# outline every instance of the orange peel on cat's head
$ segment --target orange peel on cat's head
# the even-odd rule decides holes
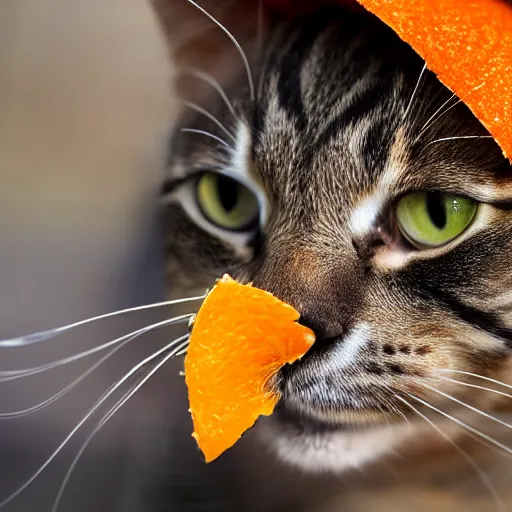
[[[467,105],[495,139],[508,159],[512,161],[512,4],[506,0],[357,0],[367,9],[388,25],[424,59],[428,68]]]
[[[328,5],[334,2],[351,8],[359,4],[389,26],[425,60],[428,69],[435,73],[439,80],[452,91],[469,107],[480,122],[484,125],[500,146],[505,156],[512,161],[512,0],[326,0],[315,2],[304,0],[265,0],[268,4],[292,16],[298,13],[311,11],[323,4]]]
[[[252,426],[260,415],[271,415],[280,397],[272,382],[280,368],[301,358],[313,344],[315,337],[311,330],[297,323],[300,314],[291,306],[281,301],[268,292],[249,285],[241,285],[226,275],[218,281],[205,299],[195,318],[185,362],[185,377],[194,429],[193,435],[207,462],[212,461],[237,442],[241,435]]]

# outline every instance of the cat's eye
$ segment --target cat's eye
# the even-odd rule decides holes
[[[205,172],[198,177],[196,188],[196,198],[201,211],[210,222],[221,228],[234,231],[240,231],[248,229],[257,222],[259,214],[259,205],[257,199],[251,190],[239,182],[222,174],[211,172]]]
[[[469,198],[438,192],[414,192],[401,198],[397,205],[396,212],[396,217],[399,229],[407,240],[417,248],[440,247],[461,235],[474,220],[477,209],[477,203]]]

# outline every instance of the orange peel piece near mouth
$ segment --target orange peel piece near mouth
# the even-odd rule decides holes
[[[279,394],[272,382],[280,368],[301,358],[314,343],[315,337],[310,329],[297,323],[300,314],[292,307],[265,291],[249,285],[239,284],[225,274],[208,294],[197,314],[190,337],[190,342],[185,361],[185,377],[194,429],[193,436],[208,462],[212,461],[237,442],[241,435],[252,426],[260,415],[270,415],[279,399]]]

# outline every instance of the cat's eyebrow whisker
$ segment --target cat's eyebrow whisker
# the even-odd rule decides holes
[[[499,512],[505,512],[505,505],[488,475],[475,461],[468,453],[453,440],[440,428],[432,421],[427,416],[423,414],[415,407],[399,395],[395,394],[395,398],[403,403],[421,418],[427,422],[439,435],[452,445],[455,449],[466,461],[473,469],[490,494]],[[413,395],[409,395],[413,398],[415,398]]]
[[[493,137],[489,135],[490,136],[480,136],[474,135],[476,136],[460,136],[450,137],[440,138],[433,141],[431,141],[424,146],[426,147],[435,143],[446,141],[460,140],[467,139],[492,139]]]
[[[424,74],[427,69],[427,65],[426,62],[425,62],[420,73],[418,80],[412,93],[408,104],[406,108],[402,117],[402,122],[406,117],[412,105],[414,99],[419,88],[422,78]]]
[[[181,128],[180,132],[187,133],[191,133],[200,134],[206,136],[215,140],[227,148],[233,151],[233,147],[219,137],[209,132],[203,130],[190,128]]]
[[[425,123],[421,128],[419,133],[416,139],[417,142],[425,132],[431,127],[443,116],[462,101],[459,99],[454,103],[441,112],[441,111],[450,101],[456,97],[454,93],[450,98],[441,105],[435,112]]]
[[[147,375],[142,378],[139,382],[131,387],[101,419],[91,433],[83,443],[65,475],[51,510],[51,512],[57,512],[60,503],[66,487],[74,470],[86,449],[103,427],[117,412],[171,357],[179,356],[183,348],[188,344],[188,334],[174,341],[185,340],[177,346],[150,370]]]
[[[463,428],[484,439],[493,445],[501,449],[508,454],[512,456],[512,449],[480,431],[471,426],[459,419],[454,417],[429,403],[409,393],[406,393],[409,397],[416,401],[417,401],[426,407],[440,414]]]
[[[477,374],[466,371],[451,369],[440,369],[439,371],[443,373],[456,373],[481,379],[504,387],[512,390],[512,385],[503,382],[492,378]]]
[[[174,356],[176,351],[181,348],[181,344],[188,338],[188,334],[176,339],[144,359],[137,364],[103,394],[76,425],[61,443],[47,459],[18,489],[0,502],[0,508],[4,507],[18,496],[34,482],[65,447],[70,440],[76,433],[88,420],[105,402],[111,395],[141,369],[149,363],[168,351],[172,350],[171,354],[167,354],[162,362],[162,364],[169,359]]]
[[[250,93],[250,97],[251,101],[255,101],[255,92],[253,79],[250,67],[249,62],[242,48],[236,39],[219,21],[196,2],[192,0],[187,0],[188,2],[200,11],[206,16],[222,30],[229,38],[232,42],[239,53],[246,71]]]
[[[512,394],[505,393],[495,389],[487,387],[469,383],[445,377],[441,377],[442,380],[445,381],[457,384],[464,386],[482,390],[497,394],[512,399]]]
[[[51,339],[63,334],[72,329],[98,321],[125,314],[135,312],[156,308],[176,305],[204,299],[207,294],[202,294],[204,295],[171,300],[138,306],[120,310],[92,317],[52,329],[46,330],[23,336],[9,339],[0,340],[0,348],[7,348],[25,346]]]
[[[441,106],[427,121],[423,126],[420,131],[419,135],[417,136],[416,140],[418,140],[424,132],[436,122],[451,109],[462,102],[461,98],[453,104],[444,111],[435,119],[434,118],[438,112],[456,96],[455,92],[449,99],[445,102]],[[478,90],[485,85],[485,82],[482,82],[471,90],[470,89],[469,94],[470,94]],[[431,123],[430,122],[433,119]]]
[[[178,323],[188,321],[194,313],[189,313],[154,323],[122,336],[108,342],[104,344],[87,350],[77,354],[36,367],[18,370],[10,370],[0,371],[0,383],[15,380],[48,371],[60,366],[74,362],[116,345],[125,341],[130,341],[154,329],[167,326]]]
[[[435,388],[426,384],[420,384],[425,388],[461,405],[466,408],[503,426],[507,428],[512,429],[512,425],[509,424],[473,406],[454,397]]]
[[[215,116],[205,109],[194,103],[187,101],[182,102],[186,107],[191,109],[203,115],[209,119],[225,133],[232,141],[236,143],[236,138]]]
[[[199,69],[193,68],[185,68],[182,72],[207,83],[215,89],[221,97],[228,108],[233,117],[237,120],[237,116],[233,105],[229,99],[227,95],[219,83],[215,79],[213,76],[206,72]]]

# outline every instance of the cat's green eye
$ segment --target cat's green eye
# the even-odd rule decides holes
[[[204,172],[198,179],[196,193],[197,201],[204,216],[211,222],[221,228],[236,231],[247,229],[257,221],[259,212],[259,204],[254,194],[246,186],[235,180],[215,172]]]
[[[399,228],[404,236],[414,245],[419,248],[438,247],[443,245],[456,238],[465,231],[475,217],[477,209],[477,203],[469,198],[438,192],[414,192],[403,197],[398,203],[396,210],[396,216]]]

